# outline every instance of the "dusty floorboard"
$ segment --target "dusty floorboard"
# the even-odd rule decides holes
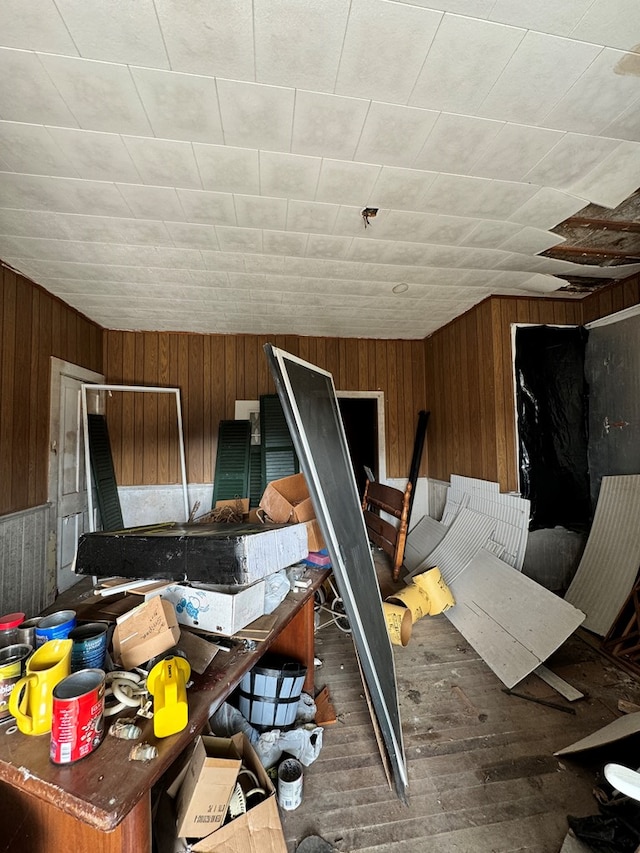
[[[394,647],[400,705],[409,775],[409,807],[402,806],[387,785],[362,689],[350,636],[331,626],[322,628],[316,635],[316,654],[323,662],[316,675],[317,688],[328,685],[339,720],[325,729],[322,752],[316,762],[305,769],[303,803],[296,811],[283,814],[283,824],[290,853],[305,836],[317,833],[342,853],[440,853],[558,853],[568,828],[567,817],[598,813],[592,790],[605,757],[592,754],[571,760],[554,758],[553,752],[604,726],[618,715],[618,698],[640,701],[640,684],[575,635],[546,662],[549,667],[587,695],[573,704],[574,715],[504,694],[502,684],[444,616],[426,617],[414,625],[412,640],[405,649]],[[535,676],[529,676],[517,690],[570,707],[561,696]]]

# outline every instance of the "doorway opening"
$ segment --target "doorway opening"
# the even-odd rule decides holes
[[[338,402],[344,427],[349,452],[355,475],[359,495],[362,500],[367,479],[366,468],[370,469],[377,480],[379,479],[379,469],[377,425],[377,400],[370,398],[339,397]]]

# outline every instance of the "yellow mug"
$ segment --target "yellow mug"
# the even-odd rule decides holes
[[[51,729],[52,722],[53,688],[71,672],[71,653],[73,641],[69,639],[47,641],[34,652],[27,662],[25,676],[16,683],[9,699],[9,711],[14,716],[19,730],[25,734],[34,735],[47,734]]]

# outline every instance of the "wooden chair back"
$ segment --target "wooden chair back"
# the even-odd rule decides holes
[[[368,537],[371,542],[380,548],[392,558],[393,581],[399,580],[400,569],[403,563],[405,546],[408,529],[408,521],[411,491],[411,483],[408,483],[404,492],[393,487],[367,480],[362,502],[362,506]],[[381,510],[399,520],[399,524],[396,526],[379,515]]]

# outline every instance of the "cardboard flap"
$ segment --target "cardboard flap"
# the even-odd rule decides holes
[[[284,838],[276,799],[274,794],[258,806],[251,809],[245,814],[222,827],[217,831],[192,847],[193,851],[199,853],[287,853],[287,847]]]
[[[169,602],[155,596],[117,619],[112,642],[115,657],[128,669],[138,666],[174,646],[180,638],[180,631],[174,606]]]

